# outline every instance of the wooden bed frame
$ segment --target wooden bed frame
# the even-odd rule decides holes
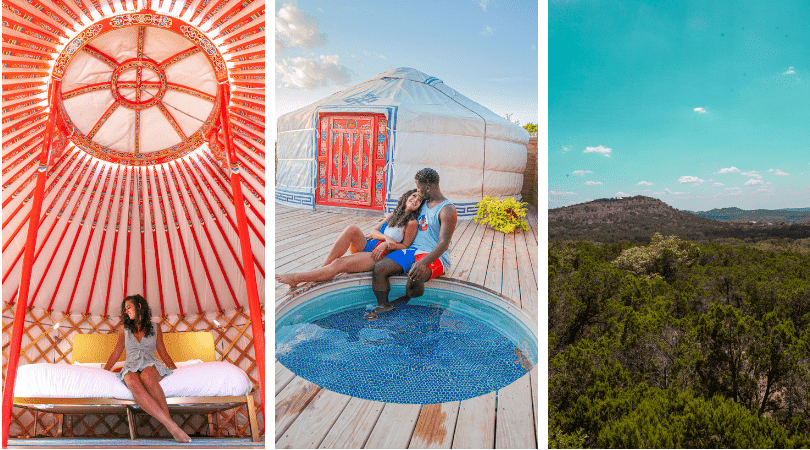
[[[120,414],[126,412],[131,440],[137,437],[134,418],[134,413],[145,414],[134,401],[110,398],[64,398],[42,397],[14,397],[13,405],[37,412],[47,412],[57,414]],[[255,404],[253,399],[254,387],[248,395],[241,396],[191,397],[167,397],[170,413],[196,413],[207,414],[240,406],[245,404],[248,411],[252,442],[260,441]],[[206,362],[217,361],[215,351],[213,336],[210,332],[163,333],[165,348],[174,362],[196,359]],[[73,362],[90,363],[106,363],[117,343],[118,337],[117,332],[109,334],[78,334],[74,335],[72,355]],[[63,419],[59,421],[58,430],[61,436]],[[119,361],[125,361],[125,352],[123,352]]]

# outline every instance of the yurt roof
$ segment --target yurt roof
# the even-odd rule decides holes
[[[281,116],[277,121],[279,133],[314,127],[313,114],[317,112],[342,111],[368,111],[396,107],[396,122],[392,119],[392,127],[397,130],[422,131],[471,136],[478,136],[515,142],[526,146],[530,138],[527,131],[446,85],[440,79],[411,68],[395,68],[379,74],[366,81],[350,87],[300,109]]]
[[[107,0],[68,2],[61,0],[3,0],[3,301],[16,303],[38,166],[48,170],[29,292],[29,307],[94,315],[119,315],[123,296],[138,293],[145,295],[157,316],[246,308],[248,304],[230,174],[231,167],[241,174],[243,194],[260,300],[264,291],[264,1],[204,0],[154,2]],[[222,108],[226,108],[237,161],[225,162],[225,132],[217,118]],[[38,160],[50,117],[58,116],[49,164]],[[48,105],[48,91],[52,77],[59,80],[56,105]],[[223,95],[222,86],[227,86],[230,95]]]

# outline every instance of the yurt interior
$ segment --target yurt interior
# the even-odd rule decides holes
[[[3,0],[2,297],[3,448],[63,448],[74,447],[134,448],[171,446],[264,447],[264,330],[265,238],[264,173],[265,3],[260,0]],[[157,343],[159,359],[171,359],[178,367],[161,381],[171,419],[193,442],[178,444],[169,429],[139,406],[116,372],[131,352],[128,348],[111,371],[105,369],[123,328],[123,300],[137,293],[147,300],[153,326],[160,328],[166,354]]]
[[[459,219],[469,219],[477,213],[476,204],[486,196],[521,199],[530,137],[527,131],[449,87],[440,79],[411,68],[394,68],[298,110],[282,115],[277,119],[278,139],[275,200],[280,204],[296,208],[328,210],[337,207],[341,212],[392,211],[400,195],[413,187],[414,174],[424,167],[435,168],[441,177],[442,193],[454,201]]]

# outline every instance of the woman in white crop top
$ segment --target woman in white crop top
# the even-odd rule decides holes
[[[412,189],[401,196],[394,211],[390,214],[371,231],[368,240],[359,227],[352,225],[344,230],[333,245],[331,250],[321,267],[311,271],[276,275],[276,281],[287,284],[292,288],[303,282],[315,282],[328,280],[340,273],[352,273],[372,270],[374,264],[391,251],[398,249],[407,249],[412,243],[417,233],[417,217],[423,202],[416,190]],[[351,254],[343,256],[348,249]]]

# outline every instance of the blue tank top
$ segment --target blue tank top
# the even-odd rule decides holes
[[[425,202],[420,211],[418,219],[418,228],[417,233],[412,245],[418,250],[428,252],[432,251],[438,243],[440,228],[439,213],[445,205],[454,205],[450,200],[446,200],[432,208],[428,208],[428,202]],[[439,258],[446,269],[450,268],[451,262],[449,247]]]

